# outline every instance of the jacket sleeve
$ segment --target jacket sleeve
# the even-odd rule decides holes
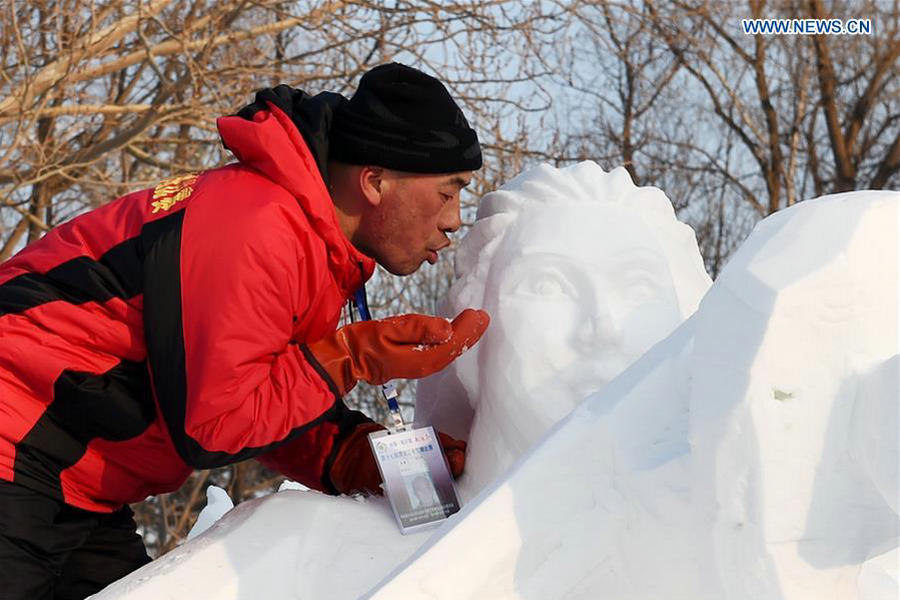
[[[335,495],[340,494],[330,479],[330,470],[341,443],[358,425],[373,422],[361,412],[348,409],[341,401],[336,419],[321,424],[305,432],[295,439],[257,457],[258,461],[270,468],[309,487]]]
[[[147,224],[142,233],[144,249],[144,323],[149,365],[154,392],[176,450],[186,463],[196,468],[211,468],[250,458],[306,435],[307,453],[329,454],[331,447],[327,438],[339,432],[349,412],[305,354],[303,346],[290,338],[296,320],[317,308],[314,296],[330,275],[325,264],[325,250],[315,245],[313,234],[294,200],[247,202],[237,207],[225,198],[215,207],[209,198],[198,198],[196,204]]]

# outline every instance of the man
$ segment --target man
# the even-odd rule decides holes
[[[449,244],[446,234],[460,227],[459,193],[482,163],[477,137],[440,81],[408,67],[390,63],[367,72],[351,100],[326,92],[313,98],[283,85],[262,92],[236,116],[218,119],[222,141],[240,161],[219,169],[173,178],[152,189],[130,194],[59,227],[0,266],[0,594],[4,598],[83,598],[148,561],[127,504],[178,488],[195,468],[212,468],[252,457],[307,485],[334,494],[378,490],[379,478],[365,435],[380,427],[358,412],[347,409],[341,399],[360,379],[376,384],[392,379],[421,377],[442,369],[480,338],[489,321],[483,311],[464,310],[453,322],[417,314],[336,327],[344,304],[372,274],[376,260],[395,275],[410,274]],[[440,436],[456,475],[462,470],[465,444]]]

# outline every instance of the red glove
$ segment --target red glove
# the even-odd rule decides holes
[[[488,314],[481,310],[465,309],[451,323],[441,318],[414,314],[392,317],[382,320],[358,322],[346,326],[307,347],[309,352],[336,385],[341,396],[352,390],[359,379],[375,385],[399,378],[421,378],[441,370],[479,340],[490,322]]]
[[[368,433],[385,429],[376,423],[366,423],[358,426],[342,441],[330,469],[330,480],[335,489],[342,494],[362,493],[382,495],[381,478],[374,456],[367,438]],[[438,431],[439,442],[444,450],[453,478],[458,478],[464,469],[466,442],[455,439]]]
[[[465,464],[465,454],[468,443],[462,440],[457,440],[442,432],[437,432],[440,444],[443,450],[450,468],[452,476],[456,479],[462,474]]]

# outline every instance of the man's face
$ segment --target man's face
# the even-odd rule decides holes
[[[385,169],[381,183],[381,202],[374,207],[365,224],[368,252],[387,270],[396,275],[408,275],[417,270],[425,260],[433,265],[437,260],[438,252],[451,244],[447,234],[459,229],[461,224],[460,209],[460,190],[470,182],[472,175],[470,171],[435,175],[408,173]]]

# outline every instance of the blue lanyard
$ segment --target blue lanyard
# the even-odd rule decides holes
[[[398,393],[392,382],[389,381],[381,385],[383,395],[387,403],[393,422],[395,431],[404,431],[406,428],[397,399]],[[362,321],[366,321],[371,320],[371,314],[368,306],[367,297],[364,284],[354,293],[354,302],[357,310]],[[351,306],[351,321],[353,312]]]
[[[371,320],[371,316],[368,305],[365,286],[364,284],[355,292],[354,301],[361,320],[366,321]]]

